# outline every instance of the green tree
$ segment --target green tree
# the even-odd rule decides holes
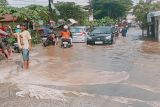
[[[122,17],[126,15],[126,11],[127,12],[131,9],[132,5],[132,0],[93,0],[94,13],[94,17],[97,19],[100,19],[104,17],[108,16],[114,19],[116,19]]]
[[[115,20],[110,18],[111,17],[105,17],[101,19],[95,19],[93,22],[93,26],[99,26],[112,25],[116,23],[116,21]]]
[[[9,14],[10,14],[14,17],[16,17],[20,20],[18,21],[23,21],[25,19],[32,20],[36,20],[34,21],[42,19],[40,20],[48,20],[48,8],[46,7],[35,5],[31,5],[31,6],[19,8],[13,7],[7,7],[9,6],[1,8],[0,9],[0,15]]]
[[[31,11],[30,16],[32,16],[31,19],[34,19],[37,20],[37,19],[41,19],[41,20],[48,20],[50,16],[49,16],[49,11],[48,10],[49,10],[48,7],[40,6],[40,5],[30,5],[30,6],[26,7],[27,9]],[[33,17],[32,14],[34,15]],[[34,16],[36,16],[34,17]]]
[[[55,5],[59,11],[61,15],[58,17],[63,19],[66,20],[70,18],[72,18],[76,20],[81,24],[87,23],[86,22],[88,19],[88,12],[86,12],[83,8],[78,5],[77,5],[74,3],[65,2],[61,2]]]
[[[5,7],[7,4],[8,6],[8,4],[7,0],[0,0],[0,7]]]

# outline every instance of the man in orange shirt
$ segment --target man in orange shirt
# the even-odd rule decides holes
[[[69,30],[68,26],[66,25],[65,24],[64,29],[61,33],[60,35],[61,35],[63,41],[63,39],[67,39],[70,40],[71,46],[72,44],[72,35],[70,31]]]

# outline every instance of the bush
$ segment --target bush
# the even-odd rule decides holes
[[[30,31],[32,38],[32,42],[33,44],[37,44],[41,43],[41,39],[40,34],[39,36],[37,32],[32,30],[33,31]]]
[[[12,45],[17,42],[16,38],[10,37],[8,39],[7,37],[7,41],[10,42],[8,43]]]
[[[94,19],[93,25],[96,26],[101,26],[112,25],[116,23],[116,21],[115,20],[110,18],[111,17],[106,17],[101,19],[95,20]]]
[[[33,44],[37,44],[41,43],[41,39],[37,36],[32,36],[32,42]]]

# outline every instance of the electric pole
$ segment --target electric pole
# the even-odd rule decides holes
[[[92,0],[89,0],[89,21],[93,21],[93,4]]]
[[[51,13],[52,11],[51,4],[51,0],[49,0],[49,6],[48,4],[49,8],[49,12]]]

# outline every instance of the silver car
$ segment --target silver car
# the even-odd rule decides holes
[[[88,27],[84,26],[73,26],[75,27],[71,27],[70,30],[72,34],[72,38],[73,38],[72,42],[77,43],[82,43],[86,42],[86,41],[88,34],[87,29],[88,31]]]

